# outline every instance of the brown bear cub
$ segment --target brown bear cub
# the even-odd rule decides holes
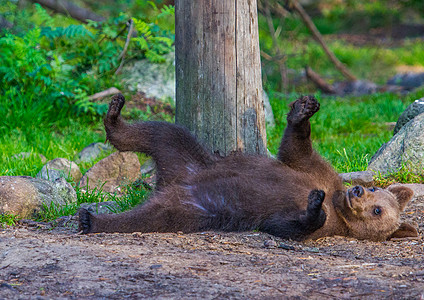
[[[309,120],[319,109],[319,104],[313,96],[302,97],[291,104],[291,109],[287,117],[288,124],[281,142],[277,160],[266,157],[236,153],[226,157],[218,157],[211,154],[182,126],[161,122],[144,122],[129,124],[122,120],[120,112],[125,102],[123,95],[113,97],[104,123],[108,140],[120,151],[135,151],[148,154],[155,160],[157,167],[157,188],[150,200],[130,211],[119,214],[94,216],[84,209],[79,212],[80,229],[83,233],[106,232],[197,232],[210,230],[237,231],[259,230],[283,238],[300,240],[337,235],[380,241],[393,237],[417,236],[416,228],[400,222],[400,213],[414,194],[408,187],[395,187],[387,189],[374,188],[368,189],[361,186],[346,189],[335,170],[313,150],[310,137],[311,129]]]

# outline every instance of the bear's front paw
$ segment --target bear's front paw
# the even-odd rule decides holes
[[[107,114],[107,118],[111,119],[115,119],[119,116],[122,109],[125,103],[125,99],[123,95],[122,94],[118,94],[113,96],[111,101],[109,105],[108,113]]]
[[[291,111],[290,111],[288,116],[288,120],[293,123],[299,123],[310,118],[319,110],[320,106],[319,102],[317,101],[315,97],[311,96],[303,96],[291,104]]]
[[[78,230],[84,234],[86,234],[90,232],[91,230],[91,218],[90,220],[91,215],[89,211],[87,209],[81,208],[79,211],[79,226]]]
[[[325,192],[322,190],[312,190],[309,195],[308,198],[308,202],[307,211],[313,214],[315,214],[319,212],[321,210],[323,202],[325,198]]]

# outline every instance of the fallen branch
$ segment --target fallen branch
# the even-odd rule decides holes
[[[54,11],[62,14],[71,16],[73,18],[82,22],[87,23],[86,19],[91,20],[98,22],[106,20],[103,16],[98,15],[91,11],[87,9],[78,6],[72,2],[64,0],[31,0],[32,2],[37,3]]]
[[[118,74],[121,70],[123,66],[125,58],[125,55],[127,51],[129,43],[133,34],[134,26],[132,19],[130,19],[129,22],[129,28],[126,40],[123,51],[121,53],[118,58],[118,59],[122,58],[121,61],[121,62],[118,68],[115,72],[114,75]]]
[[[311,81],[321,90],[325,93],[330,94],[334,94],[337,92],[336,91],[333,86],[329,84],[315,72],[309,67],[305,67],[306,77]]]
[[[350,81],[356,81],[357,79],[346,67],[343,63],[340,62],[334,54],[327,46],[324,41],[322,36],[318,30],[309,16],[300,4],[299,4],[297,0],[290,0],[291,3],[294,9],[299,15],[305,24],[311,32],[316,40],[321,46],[329,58],[338,70]]]
[[[96,93],[90,96],[89,95],[89,100],[94,101],[108,96],[113,95],[120,93],[122,93],[117,88],[113,87],[110,88],[101,92]]]

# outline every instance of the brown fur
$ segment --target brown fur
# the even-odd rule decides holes
[[[278,160],[260,156],[253,156],[236,153],[227,157],[215,157],[203,148],[185,128],[173,124],[158,122],[143,122],[130,125],[121,119],[120,112],[124,104],[123,95],[116,95],[111,102],[105,124],[108,139],[119,151],[138,151],[152,156],[157,165],[157,190],[148,202],[122,214],[94,216],[84,209],[80,210],[80,228],[84,233],[95,232],[192,232],[209,230],[240,231],[257,229],[280,237],[300,240],[334,235],[351,236],[359,239],[384,240],[394,236],[417,236],[417,231],[412,226],[400,223],[399,215],[412,196],[412,191],[404,187],[396,187],[388,190],[378,189],[374,191],[358,186],[347,190],[336,172],[312,149],[309,118],[319,110],[319,103],[312,96],[305,96],[292,103],[287,126],[279,149]]]

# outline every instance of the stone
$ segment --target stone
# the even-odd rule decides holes
[[[263,100],[264,104],[265,120],[267,125],[273,127],[275,126],[275,120],[270,102],[267,94],[263,89]]]
[[[145,163],[141,166],[140,171],[141,174],[149,174],[153,172],[156,168],[156,165],[153,159],[149,158],[149,159],[145,161]]]
[[[146,97],[153,97],[162,100],[171,98],[175,101],[175,88],[176,84],[175,73],[175,51],[164,55],[165,62],[161,63],[152,63],[147,59],[139,60],[124,67],[123,72],[124,83],[130,91],[139,91],[145,93]]]
[[[45,165],[43,167],[40,171],[35,177],[40,178],[47,180],[54,181],[57,179],[62,177],[66,179],[72,179],[76,184],[82,178],[82,174],[77,164],[64,158],[57,158],[50,161]]]
[[[369,81],[363,80],[359,80],[355,81],[351,81],[337,82],[333,84],[333,86],[337,94],[341,96],[348,95],[358,96],[372,94],[376,93],[378,90],[378,86],[374,83]]]
[[[137,155],[132,152],[115,152],[97,163],[85,173],[79,183],[79,187],[92,189],[96,188],[99,189],[101,188],[103,192],[114,193],[114,192],[121,193],[121,186],[131,183],[138,179],[140,176],[140,170],[141,166]]]
[[[22,152],[17,154],[16,154],[12,156],[12,159],[18,159],[23,160],[32,157],[39,158],[44,165],[47,162],[47,158],[43,155],[38,153],[26,152]]]
[[[77,202],[77,196],[75,191],[71,185],[63,178],[59,178],[53,182],[47,180],[25,176],[0,176],[0,213],[8,213],[16,215],[22,218],[31,218],[35,216],[43,209],[43,204],[48,206],[53,203],[56,205],[61,206],[67,204]]]
[[[84,149],[77,154],[75,155],[74,160],[77,164],[84,162],[90,162],[95,160],[102,154],[113,149],[113,148],[114,147],[109,144],[102,143],[98,142],[99,143],[93,143],[84,148]]]
[[[410,72],[406,72],[408,73],[400,73],[395,75],[387,81],[388,86],[389,85],[396,85],[401,86],[412,89],[415,88],[422,86],[424,83],[424,72],[418,73]]]
[[[424,113],[424,97],[414,101],[414,102],[410,104],[400,116],[397,122],[396,123],[394,130],[394,134],[396,134],[405,124],[418,115],[422,113]]]
[[[371,159],[368,169],[383,174],[399,171],[404,166],[413,173],[418,174],[424,174],[424,113],[417,116],[402,127],[392,138],[389,142],[383,145]]]
[[[352,185],[359,185],[367,187],[372,187],[374,183],[373,176],[376,174],[372,171],[357,171],[359,172],[342,173],[338,175],[342,178],[343,182],[349,183]]]

